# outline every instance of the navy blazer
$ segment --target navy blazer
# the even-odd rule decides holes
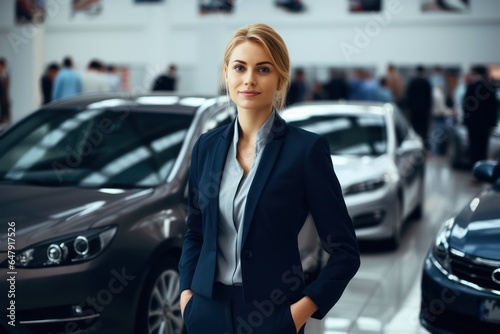
[[[312,317],[322,318],[339,299],[348,283],[358,270],[360,263],[358,245],[351,219],[347,211],[338,180],[333,169],[327,141],[319,135],[288,125],[277,113],[248,196],[244,215],[241,257],[242,277],[244,300],[249,302],[266,300],[278,304],[284,301],[294,302],[307,294],[320,309]],[[191,289],[198,294],[211,298],[216,271],[217,235],[219,216],[219,188],[228,150],[233,140],[234,121],[230,125],[216,129],[201,136],[193,148],[189,179],[189,194],[188,225],[179,266],[181,291]],[[316,280],[305,286],[297,238],[309,212],[313,218],[324,249],[331,255]]]

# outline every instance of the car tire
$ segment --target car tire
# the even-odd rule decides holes
[[[138,323],[137,329],[137,333],[146,334],[182,334],[187,333],[185,328],[180,309],[180,289],[179,280],[178,261],[172,257],[168,257],[154,265],[144,285],[138,309],[137,319]]]
[[[424,174],[422,171],[421,180],[419,186],[419,202],[411,214],[411,219],[420,220],[423,216],[425,196]]]
[[[402,210],[402,202],[401,198],[398,197],[397,204],[395,210],[395,216],[397,220],[396,224],[394,226],[393,234],[388,240],[388,249],[391,250],[396,250],[399,248],[401,241],[403,225]]]

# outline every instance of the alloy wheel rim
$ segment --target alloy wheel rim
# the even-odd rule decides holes
[[[161,273],[154,285],[149,299],[147,320],[148,322],[148,330],[149,334],[181,334],[183,329],[183,322],[180,309],[179,274],[174,270],[170,269]]]

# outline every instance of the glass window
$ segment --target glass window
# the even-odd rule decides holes
[[[220,127],[224,125],[230,124],[235,117],[235,108],[232,106],[228,108],[226,107],[220,110],[208,120],[205,124],[203,133],[204,132]]]
[[[40,184],[55,186],[74,185],[92,187],[147,187],[157,185],[165,181],[178,155],[192,120],[192,116],[172,113],[146,112],[135,112],[128,110],[45,110],[34,115],[5,134],[0,143],[0,180],[14,182]]]
[[[298,120],[290,121],[290,124],[297,126],[309,131],[317,133],[325,137],[329,141],[331,154],[339,155],[376,156],[386,153],[387,149],[387,131],[384,116],[373,114],[361,114],[359,115],[344,115],[312,116]]]

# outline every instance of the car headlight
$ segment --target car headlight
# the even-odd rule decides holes
[[[446,273],[450,272],[449,242],[448,243],[451,232],[455,221],[454,218],[449,218],[443,225],[438,232],[435,239],[434,243],[432,247],[432,254],[434,258]]]
[[[68,265],[78,263],[92,259],[101,253],[111,241],[116,233],[117,227],[108,227],[104,228],[88,230],[72,235],[49,240],[35,245],[18,253],[16,257],[16,266],[19,268],[34,268],[55,266]]]
[[[384,175],[384,176],[378,178],[372,179],[351,185],[344,190],[344,195],[349,195],[356,194],[364,192],[371,191],[381,188],[386,185],[388,178],[389,177]]]

